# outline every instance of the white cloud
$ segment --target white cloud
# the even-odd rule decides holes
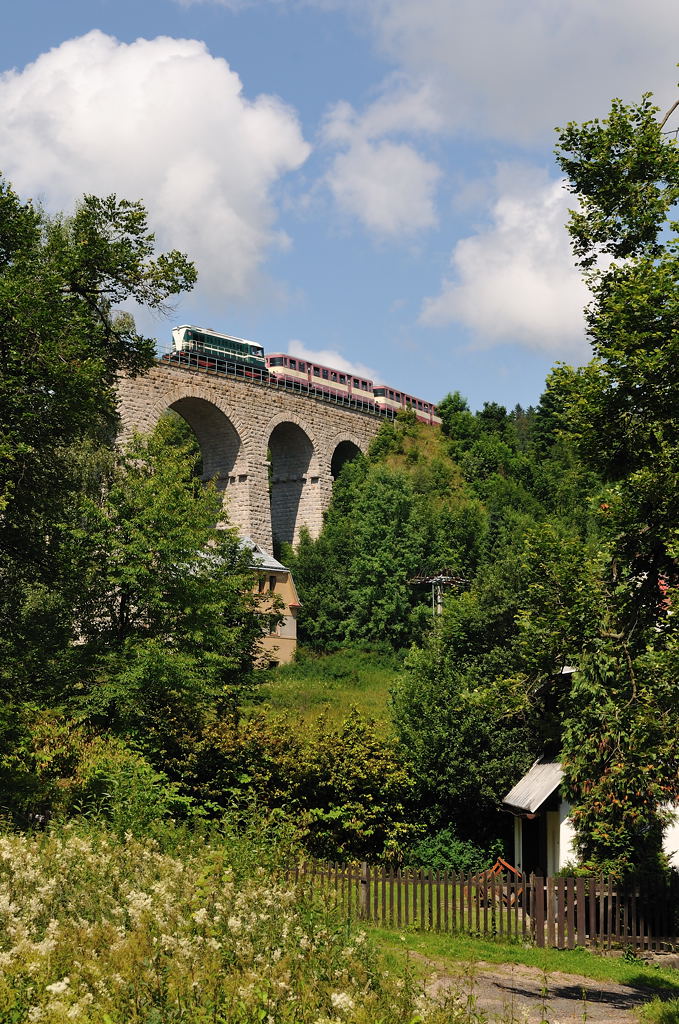
[[[613,95],[631,101],[646,91],[654,91],[661,107],[669,107],[676,94],[676,62],[677,0],[543,0],[511,4],[504,0],[329,0],[177,0],[181,3],[213,3],[232,8],[267,3],[288,6],[313,6],[322,11],[339,10],[369,26],[378,49],[402,75],[412,80],[415,94],[427,93],[430,107],[429,118],[440,120],[450,129],[525,145],[551,138],[553,126],[606,113]],[[387,97],[396,88],[387,84]]]
[[[338,102],[328,111],[323,128],[323,136],[326,142],[350,143],[356,139],[376,139],[395,133],[420,134],[435,133],[444,129],[445,121],[438,110],[431,84],[426,83],[414,84],[404,75],[390,75],[383,81],[380,96],[359,115],[347,101]]]
[[[420,323],[433,326],[462,323],[474,332],[478,344],[487,346],[505,343],[516,343],[553,353],[583,355],[587,351],[582,310],[590,296],[574,266],[564,225],[571,196],[565,191],[561,182],[550,180],[535,170],[515,166],[502,168],[498,177],[498,196],[492,208],[490,225],[473,236],[460,240],[454,247],[451,259],[452,276],[444,280],[439,295],[425,300],[420,317]]]
[[[324,144],[341,149],[333,158],[324,180],[340,209],[356,218],[370,231],[379,236],[408,235],[436,224],[435,191],[442,172],[435,163],[424,158],[410,142],[403,140],[402,136],[438,132],[443,124],[432,102],[428,86],[412,89],[407,81],[397,77],[388,79],[382,95],[359,115],[348,102],[337,103],[327,114],[321,133]]]
[[[326,181],[338,205],[345,211],[356,216],[370,231],[383,236],[408,234],[434,225],[437,221],[433,195],[441,172],[436,165],[424,159],[410,145],[383,140],[378,142],[356,141],[347,151],[336,155],[326,177]]]
[[[668,106],[675,96],[677,0],[614,0],[541,0],[537,3],[508,3],[502,0],[373,0],[368,6],[362,0],[337,0],[337,4],[370,21],[379,49],[403,72],[429,85],[433,103],[450,128],[520,144],[549,140],[554,126],[606,112],[612,95],[632,100],[649,90],[656,91],[661,106]]]
[[[22,70],[0,75],[0,167],[21,193],[40,198],[50,211],[67,207],[84,192],[140,198],[146,203],[159,245],[181,248],[197,261],[201,290],[214,297],[243,297],[248,293],[270,248],[286,245],[286,236],[275,228],[276,210],[270,193],[282,175],[301,166],[309,152],[294,112],[274,96],[262,95],[251,101],[244,97],[239,77],[224,60],[212,57],[202,42],[161,37],[125,45],[97,30],[47,52]]]
[[[315,363],[337,369],[353,376],[371,379],[375,382],[381,382],[381,377],[378,372],[361,363],[348,360],[335,349],[325,349],[315,350],[308,347],[299,340],[294,339],[289,342],[288,353],[293,356]]]

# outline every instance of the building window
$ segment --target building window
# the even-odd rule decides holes
[[[270,575],[269,578],[269,591],[272,592],[275,590],[277,579],[275,575]]]
[[[265,577],[263,575],[259,575],[258,582],[258,591],[261,595],[264,592],[266,585]]]

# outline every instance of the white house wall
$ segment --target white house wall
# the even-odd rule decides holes
[[[519,871],[523,871],[522,854],[522,831],[523,823],[521,818],[517,816],[518,817],[514,817],[514,856],[513,865],[516,866]]]
[[[558,870],[562,869],[568,864],[576,863],[577,859],[577,855],[575,847],[575,832],[570,817],[571,805],[567,802],[562,800],[560,804],[559,813],[559,857]]]
[[[669,859],[671,865],[676,868],[679,868],[679,814],[675,812],[673,821],[668,828],[665,833],[663,841],[663,848]]]

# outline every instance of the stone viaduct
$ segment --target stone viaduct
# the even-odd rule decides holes
[[[380,427],[380,417],[273,386],[187,368],[156,364],[148,373],[135,378],[121,377],[117,388],[123,440],[135,430],[149,432],[168,408],[183,416],[195,434],[202,450],[204,479],[215,479],[223,493],[228,522],[270,552],[274,542],[297,542],[301,526],[306,526],[313,537],[318,535],[331,495],[333,481],[344,462],[365,449]]]

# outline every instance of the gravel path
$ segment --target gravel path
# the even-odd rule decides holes
[[[636,1024],[638,1007],[653,997],[653,993],[610,981],[601,981],[559,972],[544,974],[540,969],[523,965],[476,963],[473,968],[473,979],[463,972],[457,975],[447,972],[441,965],[411,952],[414,958],[426,964],[431,970],[424,988],[428,995],[441,999],[460,993],[463,1001],[473,993],[477,1009],[484,1011],[490,1022],[497,1018],[503,1021],[537,1024],[547,1021],[551,1024],[623,1024]]]

